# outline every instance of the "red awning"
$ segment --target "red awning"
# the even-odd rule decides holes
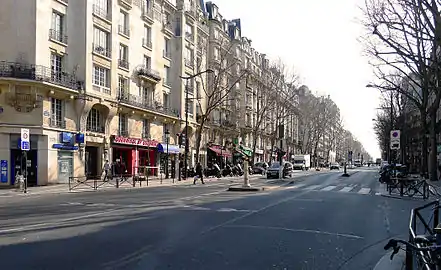
[[[226,150],[212,146],[213,147],[207,147],[214,152],[219,156],[228,157],[232,157],[232,155],[230,151],[228,150]]]

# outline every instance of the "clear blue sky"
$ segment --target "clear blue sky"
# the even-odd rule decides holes
[[[362,28],[357,22],[361,12],[358,8],[364,4],[364,0],[317,0],[313,1],[301,0],[277,0],[267,1],[245,0],[217,0],[212,2],[218,6],[221,14],[227,19],[241,18],[242,34],[253,40],[253,47],[272,58],[282,57],[289,66],[294,66],[301,77],[302,83],[308,85],[313,92],[330,95],[340,108],[346,128],[352,132],[363,144],[368,152],[374,157],[380,157],[379,147],[374,133],[372,120],[375,116],[379,101],[379,95],[375,89],[365,87],[373,78],[371,68],[367,63],[367,59],[362,56],[362,47],[356,39],[362,34]]]

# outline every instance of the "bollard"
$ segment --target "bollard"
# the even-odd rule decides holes
[[[248,161],[246,158],[244,161],[244,182],[243,187],[247,187],[246,188],[250,187],[250,185],[248,175]]]

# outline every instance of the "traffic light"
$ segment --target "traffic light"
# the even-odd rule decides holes
[[[185,146],[186,142],[186,138],[185,134],[181,133],[176,135],[178,136],[179,147]]]

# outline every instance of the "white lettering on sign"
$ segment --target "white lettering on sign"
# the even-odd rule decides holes
[[[154,147],[158,147],[156,146],[160,143],[154,140],[147,140],[134,138],[130,138],[118,136],[115,136],[113,140],[113,143],[116,144],[124,144],[137,146]]]

